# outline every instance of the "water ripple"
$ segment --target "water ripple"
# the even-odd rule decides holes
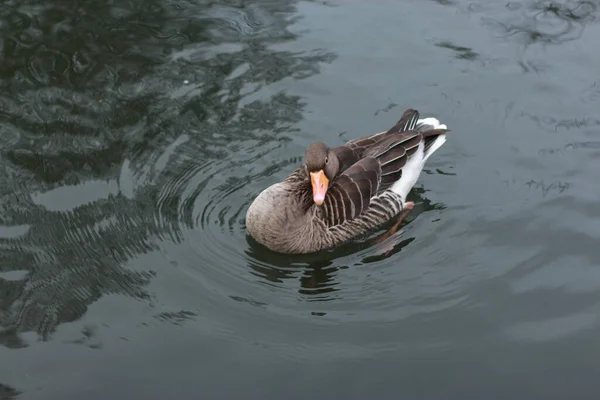
[[[252,141],[231,143],[220,159],[203,162],[194,160],[195,144],[179,141],[179,147],[168,150],[172,156],[164,168],[164,178],[158,178],[160,190],[156,199],[157,221],[163,241],[158,244],[166,258],[182,271],[223,301],[234,300],[238,307],[257,307],[271,314],[303,319],[307,318],[324,317],[331,321],[339,319],[359,321],[390,321],[407,317],[416,313],[432,312],[464,302],[464,295],[453,289],[446,292],[435,291],[438,300],[430,303],[428,297],[407,288],[418,277],[412,276],[407,278],[402,266],[402,250],[416,239],[410,236],[410,226],[407,232],[375,245],[372,241],[382,230],[357,242],[317,254],[301,256],[280,255],[269,251],[256,243],[246,232],[244,222],[247,207],[259,191],[275,179],[285,176],[301,162],[302,157],[294,157],[257,168],[256,161],[279,149],[281,142],[274,141],[270,147],[258,146]],[[416,188],[411,196],[418,204],[408,221],[418,217],[424,212],[438,210],[444,208],[427,200],[422,189]]]
[[[526,45],[537,43],[544,44],[558,44],[578,39],[582,35],[586,24],[597,19],[597,4],[589,0],[572,0],[560,1],[537,0],[526,2],[511,2],[504,4],[506,11],[506,21],[494,18],[485,18],[485,23],[499,32],[503,38],[509,38],[517,40]]]
[[[297,160],[277,162],[260,171],[251,166],[289,142],[305,106],[299,97],[282,91],[256,95],[264,86],[291,76],[306,77],[318,72],[320,64],[332,61],[333,54],[318,50],[292,52],[272,49],[267,45],[295,38],[288,30],[293,3],[283,2],[260,4],[201,4],[183,1],[172,7],[153,1],[137,4],[82,3],[76,11],[66,0],[45,4],[11,2],[0,9],[0,118],[2,188],[0,192],[0,258],[0,344],[11,347],[28,346],[21,332],[35,331],[42,340],[48,340],[59,324],[83,317],[88,306],[107,294],[120,294],[152,303],[155,296],[144,288],[162,271],[159,266],[131,266],[140,256],[162,250],[185,273],[197,276],[197,286],[207,285],[209,293],[230,293],[227,303],[242,304],[232,299],[249,298],[240,290],[247,281],[247,271],[231,268],[226,264],[243,263],[245,239],[241,222],[250,199],[247,185],[257,175],[279,171]],[[178,323],[195,317],[194,311],[158,313],[157,320]],[[187,246],[188,252],[171,253],[169,245]]]

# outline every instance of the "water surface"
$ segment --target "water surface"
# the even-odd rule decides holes
[[[598,1],[379,1],[130,1],[5,1],[0,12],[0,399],[217,398],[592,399],[599,398],[600,290],[600,214],[597,172],[600,160],[600,54],[597,50],[599,7]],[[452,130],[445,145],[432,157],[409,199],[417,203],[396,240],[377,247],[360,243],[316,255],[290,257],[270,253],[248,237],[243,222],[248,205],[261,190],[285,177],[301,162],[306,146],[318,140],[334,144],[391,127],[409,106],[440,119]]]

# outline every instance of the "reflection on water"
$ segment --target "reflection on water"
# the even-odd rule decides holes
[[[486,2],[482,1],[380,2],[213,1],[34,1],[10,1],[0,6],[0,356],[4,361],[0,399],[44,392],[49,386],[72,389],[81,381],[83,398],[110,379],[116,397],[130,397],[129,384],[143,381],[156,397],[173,386],[154,387],[154,382],[175,382],[185,398],[201,384],[238,393],[230,381],[287,397],[288,385],[297,397],[308,398],[318,386],[332,399],[345,390],[351,398],[405,390],[429,398],[445,398],[450,393],[500,393],[480,374],[527,377],[527,388],[516,378],[503,385],[531,398],[563,381],[546,376],[548,369],[597,372],[597,360],[589,355],[598,332],[598,250],[597,167],[600,93],[593,33],[597,33],[598,3],[590,0]],[[374,239],[395,222],[353,243],[316,254],[295,256],[276,254],[257,244],[246,232],[244,218],[248,205],[261,190],[286,177],[301,161],[307,144],[321,139],[332,145],[387,128],[409,106],[447,122],[452,132],[446,145],[431,159],[409,199],[417,203],[397,234],[377,244]],[[314,383],[308,386],[288,380],[292,375]]]
[[[4,399],[9,400],[18,398],[18,396],[22,393],[17,390],[11,387],[0,383],[0,399]]]
[[[592,21],[596,18],[597,4],[589,0],[570,0],[562,3],[543,0],[527,2],[509,2],[503,5],[508,11],[506,20],[497,20],[491,23],[501,30],[504,38],[515,38],[527,46],[536,43],[545,44],[558,44],[580,38],[587,23]]]
[[[219,244],[241,230],[238,221],[251,193],[237,194],[252,177],[275,173],[297,159],[247,171],[246,167],[285,143],[304,107],[299,97],[280,92],[267,97],[252,96],[265,85],[291,76],[301,79],[318,72],[319,64],[334,59],[326,52],[296,53],[271,49],[268,44],[294,39],[287,29],[286,15],[293,10],[289,4],[214,6],[179,2],[176,8],[157,1],[113,6],[111,2],[81,2],[76,10],[70,2],[58,1],[31,8],[17,4],[3,9],[1,81],[2,125],[2,240],[0,339],[3,346],[14,347],[27,346],[18,333],[32,330],[47,340],[57,325],[81,318],[90,304],[106,294],[115,293],[141,299],[153,297],[144,287],[157,273],[155,265],[145,271],[133,271],[123,267],[131,257],[160,248],[161,240],[181,242],[193,231],[209,235]],[[199,256],[210,262],[212,249],[201,247]],[[234,257],[226,252],[213,257]]]

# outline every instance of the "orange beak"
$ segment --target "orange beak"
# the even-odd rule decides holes
[[[325,195],[328,187],[329,181],[325,174],[323,170],[316,172],[311,172],[310,175],[313,193],[313,199],[316,204],[320,206],[324,201]]]

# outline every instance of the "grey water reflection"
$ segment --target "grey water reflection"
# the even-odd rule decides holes
[[[207,223],[219,213],[219,226],[234,217],[222,204],[198,217],[189,213],[202,190],[202,185],[192,188],[187,180],[204,167],[205,184],[235,167],[248,164],[285,143],[291,126],[301,118],[303,105],[299,97],[280,92],[267,97],[251,98],[261,87],[291,76],[302,79],[318,72],[319,64],[333,60],[332,54],[318,51],[308,54],[270,49],[269,45],[294,38],[286,29],[286,15],[294,9],[290,3],[254,4],[243,11],[235,1],[231,7],[180,2],[176,8],[159,1],[123,4],[116,8],[108,1],[80,2],[76,10],[68,1],[56,1],[33,8],[17,4],[2,9],[2,60],[0,70],[2,130],[1,191],[2,223],[0,285],[0,344],[12,348],[28,346],[20,337],[21,332],[35,331],[43,341],[49,339],[58,324],[78,320],[98,298],[113,293],[148,301],[154,297],[145,288],[156,274],[156,265],[142,272],[123,267],[132,257],[159,249],[161,240],[183,241],[183,231]],[[209,203],[232,193],[252,176],[229,178],[201,200]]]
[[[527,2],[509,2],[504,5],[511,15],[510,21],[498,20],[492,23],[501,33],[506,38],[513,38],[527,45],[538,43],[543,44],[559,44],[580,38],[586,24],[594,20],[598,6],[596,2],[588,0],[573,0],[562,2],[554,2],[542,0]]]
[[[0,399],[7,400],[17,399],[22,393],[15,389],[11,387],[0,383]]]
[[[302,398],[597,399],[600,365],[595,354],[599,329],[598,208],[599,54],[594,47],[600,31],[598,1],[586,0],[488,2],[460,0],[362,2],[358,1],[184,0],[43,2],[32,0],[0,3],[0,399],[113,398]],[[386,227],[345,246],[316,254],[292,257],[273,253],[255,243],[245,231],[244,216],[249,203],[264,188],[288,175],[300,163],[307,144],[320,139],[332,145],[389,127],[408,106],[440,119],[452,129],[447,143],[430,161],[410,197],[417,205],[402,225],[402,233],[379,243],[372,242]]]

